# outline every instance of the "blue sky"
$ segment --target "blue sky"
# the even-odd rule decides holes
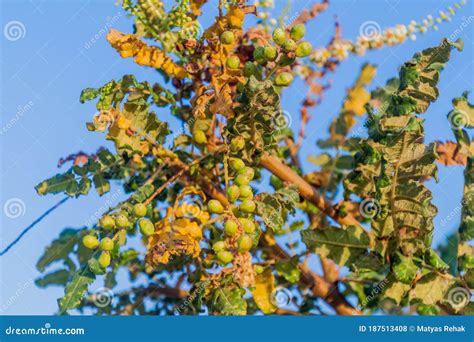
[[[55,168],[59,158],[78,151],[95,152],[99,146],[108,146],[102,134],[87,132],[85,122],[91,119],[95,111],[94,103],[80,104],[78,99],[82,88],[100,86],[110,80],[133,72],[140,81],[159,81],[159,76],[153,70],[139,67],[130,60],[121,59],[105,40],[104,30],[111,26],[125,32],[132,32],[131,21],[112,0],[81,1],[3,0],[1,6],[0,67],[1,86],[0,97],[1,127],[0,226],[0,249],[4,248],[22,229],[64,196],[37,197],[34,186],[42,180],[64,170]],[[451,60],[442,74],[440,87],[441,98],[428,110],[426,125],[427,141],[453,139],[446,117],[450,109],[452,98],[473,87],[473,11],[470,2],[448,23],[442,23],[438,32],[430,31],[415,42],[408,42],[399,46],[369,53],[363,57],[352,57],[343,63],[332,77],[333,85],[326,93],[323,104],[312,111],[312,120],[308,126],[305,148],[301,152],[301,160],[316,151],[315,140],[325,136],[330,119],[338,112],[346,89],[352,84],[361,65],[367,61],[377,64],[379,68],[373,86],[380,85],[397,74],[398,67],[416,52],[427,47],[437,45],[443,37],[449,37],[466,23],[456,38],[462,38],[466,44],[463,53],[454,52]],[[35,265],[44,248],[65,227],[79,227],[85,225],[106,202],[116,202],[123,197],[119,187],[114,187],[109,195],[101,198],[94,195],[69,201],[42,222],[6,255],[0,258],[0,314],[52,314],[57,310],[56,300],[64,293],[61,288],[38,289],[32,281],[38,277]],[[341,22],[343,37],[353,39],[358,35],[361,24],[369,20],[376,21],[382,28],[401,23],[408,24],[411,19],[419,20],[451,5],[454,1],[364,0],[331,1],[330,9],[309,25],[307,38],[315,46],[322,46],[331,38],[336,14]],[[439,184],[430,184],[439,213],[435,221],[437,228],[435,243],[439,242],[457,227],[459,220],[458,214],[441,226],[441,221],[457,210],[462,192],[462,168],[441,168]],[[293,129],[299,128],[298,107],[307,90],[301,82],[296,82],[283,98],[283,108],[293,115]],[[20,22],[20,38],[6,35],[4,27],[13,21]],[[289,18],[314,2],[298,0],[294,2]],[[7,215],[3,207],[15,202],[20,204],[20,212]],[[206,23],[217,14],[214,5],[206,5]],[[158,115],[167,119],[168,112],[161,111]],[[305,163],[305,172],[313,169],[310,164]],[[287,1],[277,1],[279,8]]]

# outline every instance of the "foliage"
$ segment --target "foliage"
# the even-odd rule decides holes
[[[473,128],[473,110],[466,94],[453,100],[453,110],[447,115],[457,142],[425,142],[423,115],[440,95],[437,86],[444,65],[450,60],[452,48],[462,49],[462,43],[443,40],[439,46],[424,50],[402,65],[398,78],[390,79],[385,87],[368,91],[377,70],[373,64],[365,63],[329,128],[329,138],[317,140],[321,153],[308,159],[319,168],[305,174],[297,156],[304,138],[309,108],[316,105],[325,88],[320,76],[333,71],[350,53],[363,54],[366,50],[395,45],[453,16],[463,2],[434,20],[388,29],[376,40],[357,39],[356,44],[340,38],[339,26],[329,46],[313,49],[305,37],[305,23],[325,11],[329,2],[316,3],[287,28],[271,16],[271,2],[246,5],[244,1],[219,1],[219,14],[208,28],[202,29],[199,19],[207,7],[207,0],[181,0],[169,9],[162,1],[123,0],[123,8],[135,18],[134,33],[127,34],[111,29],[106,39],[122,58],[132,58],[136,64],[160,72],[159,82],[141,82],[131,75],[82,91],[80,102],[95,101],[98,112],[87,125],[88,131],[105,133],[105,138],[113,143],[113,150],[100,149],[95,155],[78,154],[65,159],[74,161],[70,169],[40,183],[36,188],[39,195],[64,193],[72,197],[88,194],[93,186],[100,197],[121,185],[127,194],[121,202],[107,210],[93,227],[66,229],[46,249],[36,266],[44,275],[36,281],[39,287],[59,285],[66,291],[58,301],[60,313],[90,309],[99,314],[193,314],[204,312],[217,315],[274,314],[306,314],[317,313],[360,314],[405,312],[427,314],[472,312],[470,293],[474,287],[473,230],[473,148],[468,130]],[[465,165],[465,183],[459,232],[448,241],[458,247],[455,254],[451,247],[432,248],[435,208],[428,181],[437,177],[437,160],[446,165]],[[311,89],[302,105],[299,137],[295,136],[281,107],[281,95],[297,76],[301,77]],[[107,289],[116,289],[110,304],[97,305],[95,285],[102,282]],[[317,255],[325,272],[321,275],[311,270],[308,256]],[[168,112],[183,123],[183,129],[177,132],[170,131]],[[129,275],[128,289],[117,285],[116,275],[121,270]],[[360,118],[366,118],[365,129],[351,132]],[[453,290],[465,295],[463,301],[453,300]],[[258,12],[256,25],[244,26]],[[271,185],[262,191],[269,170]],[[320,306],[324,300],[334,311]],[[333,203],[342,193],[343,201]]]

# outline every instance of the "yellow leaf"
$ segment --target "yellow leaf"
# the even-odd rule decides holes
[[[146,263],[152,266],[156,266],[160,264],[167,264],[173,256],[191,255],[194,259],[199,256],[201,250],[199,242],[202,238],[202,232],[200,228],[196,223],[186,219],[179,219],[170,223],[171,211],[170,209],[165,218],[157,223],[155,234],[149,236],[147,248]]]
[[[366,103],[370,100],[370,93],[361,87],[355,87],[349,91],[348,95],[343,107],[343,111],[350,111],[354,113],[359,116],[365,114],[365,107]]]
[[[266,314],[270,314],[274,312],[277,308],[274,304],[274,300],[273,298],[275,290],[275,280],[273,275],[271,269],[268,268],[263,272],[255,277],[255,288],[252,292],[253,298],[257,306],[262,312]]]
[[[241,28],[243,24],[245,13],[242,9],[236,7],[232,7],[229,11],[227,15],[229,23],[232,28]]]
[[[201,7],[208,1],[206,0],[191,0],[190,3],[191,10],[194,15],[199,16],[201,15]]]
[[[110,43],[120,54],[122,58],[135,57],[135,62],[140,65],[154,67],[152,68],[162,69],[167,75],[181,79],[187,76],[184,68],[174,63],[174,61],[158,48],[147,44],[139,39],[136,35],[130,34],[124,34],[112,28],[107,36],[107,39]]]

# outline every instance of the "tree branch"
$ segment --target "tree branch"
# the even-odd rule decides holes
[[[261,166],[265,168],[281,179],[296,186],[301,196],[302,196],[307,200],[311,202],[319,209],[337,222],[342,225],[353,225],[360,226],[359,221],[349,214],[344,217],[339,216],[332,202],[297,174],[290,168],[284,164],[277,158],[268,154],[264,154],[261,158],[260,162]]]

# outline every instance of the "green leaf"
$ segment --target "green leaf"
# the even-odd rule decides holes
[[[82,91],[80,97],[80,102],[82,103],[95,99],[98,95],[99,97],[100,92],[98,89],[92,88],[87,88],[83,90]]]
[[[35,280],[35,283],[38,287],[43,288],[53,285],[57,285],[64,286],[67,282],[69,278],[70,272],[66,270],[61,269],[48,274],[42,277]]]
[[[425,253],[425,261],[430,265],[440,270],[444,271],[448,269],[449,268],[448,264],[445,263],[436,252],[431,249],[428,249]]]
[[[275,265],[275,269],[278,275],[283,277],[289,282],[293,284],[299,282],[301,273],[297,266],[298,263],[296,259],[291,261],[280,261]]]
[[[100,266],[98,261],[97,258],[92,258],[88,260],[88,264],[90,271],[96,275],[102,275],[106,273],[104,268],[103,268]]]
[[[273,194],[265,193],[260,193],[257,198],[256,205],[257,203],[257,214],[261,216],[266,225],[275,232],[280,231],[284,226],[288,213],[293,213],[296,205],[299,201],[299,195],[295,188],[291,187],[279,189],[279,190]]]
[[[421,315],[427,315],[431,316],[435,315],[439,315],[440,310],[437,306],[433,305],[429,305],[421,304],[417,306],[417,313]]]
[[[81,230],[78,230],[69,228],[62,231],[59,237],[50,244],[45,250],[45,251],[38,261],[36,265],[37,269],[42,273],[45,269],[45,268],[54,262],[59,260],[66,259],[73,250],[75,246],[79,241],[81,236]]]
[[[394,274],[397,280],[403,283],[407,284],[411,284],[415,277],[418,270],[418,266],[413,262],[412,258],[408,257],[404,257],[403,255],[398,255],[398,261],[394,264],[393,269]]]
[[[104,175],[100,173],[93,175],[93,182],[96,190],[98,194],[102,196],[104,194],[110,191],[110,185],[109,181],[105,179]]]
[[[90,269],[88,265],[86,265],[75,273],[70,283],[66,287],[64,296],[58,300],[59,308],[61,313],[65,313],[67,311],[78,307],[87,291],[89,286],[93,283],[95,279],[95,275]]]
[[[370,239],[367,233],[361,227],[355,226],[350,226],[346,228],[338,228],[334,227],[322,228],[311,230],[306,230],[301,232],[303,241],[309,250],[313,250],[317,253],[323,256],[328,257],[334,261],[339,265],[350,265],[366,254],[370,244]]]
[[[425,112],[430,104],[437,99],[439,92],[436,86],[439,79],[439,74],[444,65],[450,59],[450,53],[452,48],[463,49],[459,43],[454,44],[445,38],[442,43],[437,47],[429,48],[424,50],[420,53],[415,54],[412,60],[405,63],[402,67],[400,73],[400,86],[397,94],[402,98],[407,97],[416,101],[416,112],[421,113]],[[394,109],[394,103],[392,103],[390,108]],[[409,112],[404,112],[403,115]]]
[[[42,182],[35,187],[35,189],[39,195],[56,194],[64,192],[71,196],[76,195],[78,190],[78,185],[76,181],[75,177],[71,170],[67,171],[69,172],[63,174],[59,174]]]
[[[247,314],[247,303],[243,297],[245,290],[236,286],[226,286],[215,289],[213,296],[211,310],[213,314],[228,315],[243,315]]]

